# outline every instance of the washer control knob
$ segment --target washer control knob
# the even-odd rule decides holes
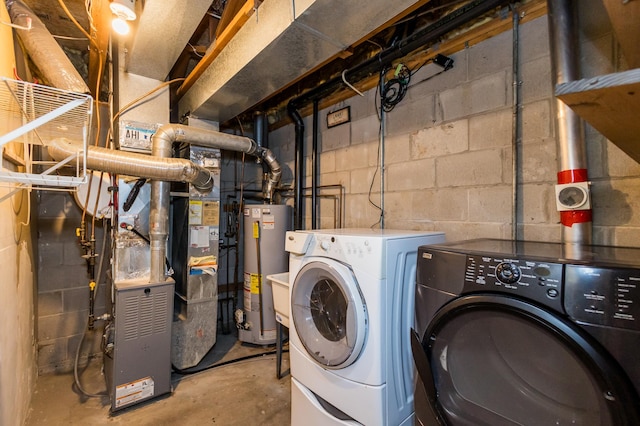
[[[496,276],[499,281],[507,284],[511,284],[515,283],[519,281],[521,277],[521,272],[518,266],[513,263],[504,262],[497,265],[496,270]]]
[[[328,251],[330,247],[330,245],[328,241],[321,241],[320,244],[320,248],[325,251]]]

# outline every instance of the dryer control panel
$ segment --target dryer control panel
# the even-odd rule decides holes
[[[566,265],[565,278],[565,305],[567,313],[576,320],[588,323],[640,331],[640,269],[620,268],[601,268],[579,265]]]
[[[504,293],[511,293],[521,297],[535,300],[558,311],[563,311],[562,304],[562,273],[563,265],[554,263],[542,262],[517,258],[499,257],[491,255],[467,255],[464,292],[497,291]]]

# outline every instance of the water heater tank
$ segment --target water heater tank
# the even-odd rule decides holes
[[[276,340],[276,323],[271,288],[265,284],[267,275],[288,271],[288,254],[285,250],[285,232],[292,229],[292,214],[290,206],[280,205],[247,205],[244,210],[244,286],[243,311],[236,315],[239,329],[239,340],[249,343],[262,345],[273,344]]]

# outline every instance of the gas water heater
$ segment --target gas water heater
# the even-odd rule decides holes
[[[244,271],[243,302],[244,310],[236,310],[236,323],[239,330],[239,341],[261,345],[273,344],[276,340],[276,323],[271,288],[265,285],[267,275],[288,271],[288,255],[285,249],[285,232],[292,229],[292,215],[290,206],[280,205],[247,205],[244,210]]]

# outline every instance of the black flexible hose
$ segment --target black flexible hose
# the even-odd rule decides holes
[[[272,350],[256,354],[249,355],[226,361],[195,369],[179,369],[172,365],[172,369],[176,374],[185,375],[195,374],[198,373],[238,362],[244,361],[269,355],[275,355],[277,350]],[[283,350],[283,354],[289,352],[288,350]]]
[[[122,209],[126,212],[128,212],[137,198],[140,190],[147,180],[143,178],[137,180],[126,199]]]

